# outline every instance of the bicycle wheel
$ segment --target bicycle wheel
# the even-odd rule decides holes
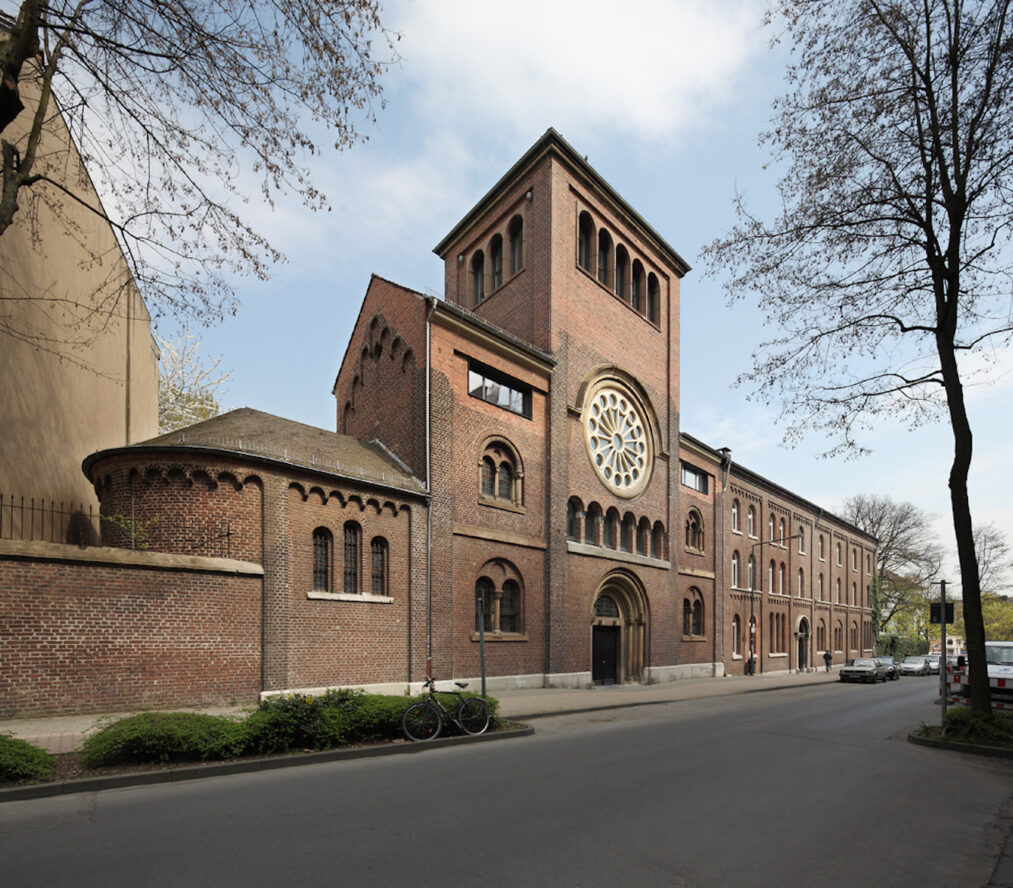
[[[437,738],[442,728],[442,717],[438,709],[428,700],[415,702],[407,708],[402,717],[402,729],[405,736],[411,741],[422,741]]]
[[[469,697],[459,702],[456,712],[456,718],[465,732],[469,734],[482,734],[487,728],[490,721],[489,711],[486,702],[479,697]]]

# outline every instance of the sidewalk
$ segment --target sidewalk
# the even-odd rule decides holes
[[[590,689],[567,689],[539,688],[490,690],[489,695],[499,701],[499,714],[512,719],[522,720],[567,713],[672,702],[748,693],[773,689],[809,686],[837,681],[837,672],[822,671],[796,674],[781,673],[750,676],[687,679],[660,684],[600,686]],[[61,716],[0,721],[0,733],[7,732],[45,749],[52,754],[70,753],[78,749],[86,736],[94,730],[98,722],[131,715],[131,710],[117,713]],[[215,714],[239,714],[252,708],[252,704],[241,706],[202,707],[199,711]],[[478,690],[476,682],[470,689]]]

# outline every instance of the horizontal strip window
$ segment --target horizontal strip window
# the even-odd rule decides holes
[[[708,494],[708,478],[707,474],[696,469],[683,462],[681,465],[681,481],[683,485],[704,494]]]
[[[474,361],[469,361],[468,391],[470,395],[481,400],[530,419],[532,414],[532,388],[507,375]]]

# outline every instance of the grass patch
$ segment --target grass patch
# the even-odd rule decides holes
[[[961,706],[948,709],[942,726],[922,726],[921,736],[937,739],[944,739],[952,742],[1013,749],[1013,714],[1002,711],[996,711],[988,715],[973,712],[970,708]]]
[[[7,733],[1,733],[0,738],[0,782],[20,782],[48,779],[53,773],[53,759],[46,751]]]

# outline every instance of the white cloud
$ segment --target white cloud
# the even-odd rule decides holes
[[[449,125],[492,126],[534,136],[551,125],[583,145],[599,133],[652,141],[669,140],[708,121],[716,107],[727,100],[748,59],[766,48],[766,36],[760,33],[760,5],[754,0],[714,3],[691,0],[631,0],[621,5],[590,0],[578,4],[535,0],[516,0],[507,6],[469,0],[397,4],[390,11],[391,25],[403,33],[399,48],[404,76],[414,84],[424,117]]]

